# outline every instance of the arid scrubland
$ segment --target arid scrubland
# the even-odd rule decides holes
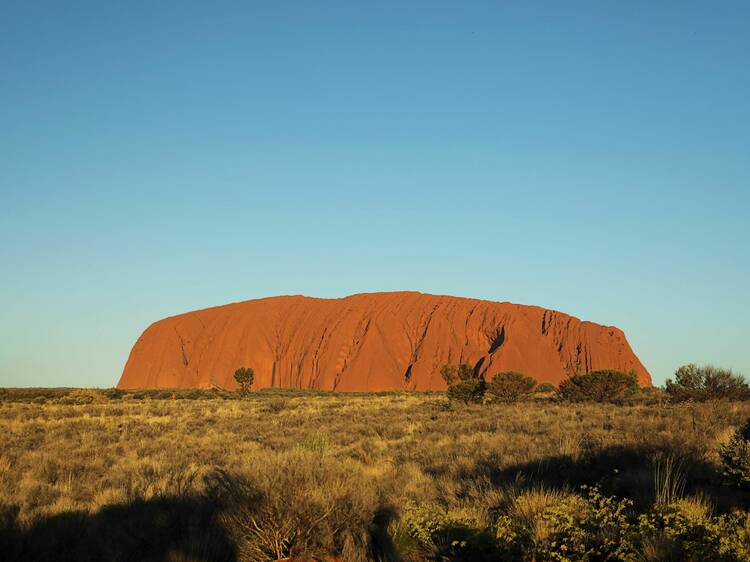
[[[5,560],[243,560],[272,560],[295,556],[305,560],[750,560],[750,495],[723,476],[719,450],[750,415],[750,404],[726,402],[695,404],[565,404],[548,400],[479,406],[450,404],[442,393],[345,394],[258,392],[243,400],[222,392],[21,391],[7,390],[0,395],[0,556]]]

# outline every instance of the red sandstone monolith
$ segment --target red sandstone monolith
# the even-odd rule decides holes
[[[338,299],[287,296],[258,299],[201,310],[163,319],[149,326],[134,345],[117,388],[237,388],[232,375],[238,367],[252,367],[255,372],[254,388],[277,387],[346,391],[413,390],[445,389],[439,370],[443,364],[469,363],[489,380],[498,371],[517,370],[543,382],[558,383],[571,374],[607,369],[636,372],[640,385],[651,385],[651,376],[632,351],[621,329],[583,321],[562,313],[533,306],[409,292],[360,294]]]

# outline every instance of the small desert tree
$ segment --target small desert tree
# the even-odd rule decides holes
[[[561,382],[558,389],[558,396],[564,400],[577,401],[611,402],[623,399],[637,392],[638,388],[637,379],[635,372],[626,373],[614,370],[595,371],[585,374],[576,374]]]
[[[730,370],[721,369],[710,365],[704,366],[697,366],[692,363],[679,368],[675,374],[675,380],[667,379],[665,386],[665,390],[672,401],[704,401],[714,399],[727,399],[744,400],[750,398],[750,388],[742,375],[735,374]]]
[[[533,378],[514,371],[497,373],[492,379],[488,386],[488,393],[492,395],[495,400],[505,402],[514,402],[531,395],[536,387],[536,382]]]
[[[236,370],[234,374],[234,379],[239,385],[239,393],[243,395],[248,393],[253,383],[254,379],[254,372],[252,368],[243,367]]]
[[[448,386],[447,395],[449,399],[464,402],[465,404],[472,403],[481,403],[487,388],[487,383],[481,375],[476,375],[470,365],[465,364],[461,364],[456,366],[444,365],[441,369],[441,375]]]

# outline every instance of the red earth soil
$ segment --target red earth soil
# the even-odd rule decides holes
[[[238,367],[252,367],[255,372],[254,388],[277,387],[351,391],[410,390],[442,390],[446,386],[439,373],[442,364],[468,363],[489,380],[497,372],[513,370],[530,375],[540,382],[558,383],[571,374],[610,369],[635,372],[642,387],[652,384],[650,375],[631,349],[622,330],[581,320],[562,313],[534,306],[407,292],[359,294],[337,299],[284,296],[247,301],[191,312],[161,320],[149,326],[134,345],[117,388],[237,388],[232,374]]]

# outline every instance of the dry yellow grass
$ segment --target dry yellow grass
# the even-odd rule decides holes
[[[294,528],[295,520],[312,527],[326,545],[351,560],[372,558],[403,559],[410,546],[378,547],[372,533],[393,533],[405,505],[434,506],[444,514],[484,529],[492,526],[499,509],[512,516],[529,519],[539,542],[546,538],[548,523],[539,517],[549,503],[585,484],[600,484],[606,492],[634,499],[636,506],[650,505],[655,499],[654,474],[664,457],[684,459],[684,495],[691,496],[694,509],[726,511],[739,506],[746,498],[723,486],[715,450],[731,431],[750,415],[750,405],[744,403],[665,405],[560,404],[545,400],[507,405],[449,406],[442,394],[387,394],[369,395],[257,393],[245,400],[225,399],[217,394],[178,393],[177,399],[147,393],[116,395],[95,391],[32,397],[7,392],[0,404],[0,505],[15,513],[13,525],[22,530],[73,511],[80,517],[93,517],[108,507],[189,497],[219,490],[232,496],[232,506],[220,512],[235,552],[223,557],[200,553],[213,547],[190,546],[188,555],[197,560],[240,558],[259,561],[270,552],[287,555],[297,546],[314,550],[319,541]]]

